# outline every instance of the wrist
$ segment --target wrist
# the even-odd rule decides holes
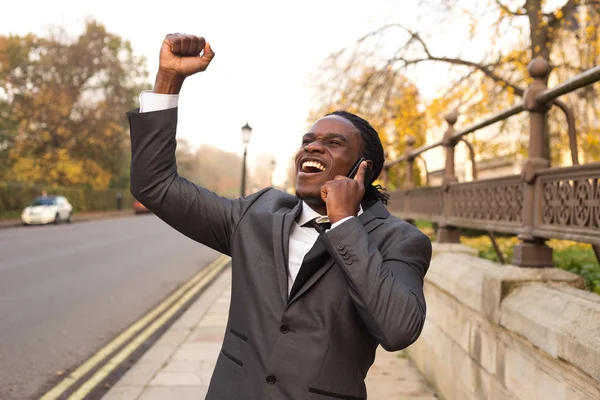
[[[332,225],[346,218],[351,217],[355,217],[356,215],[357,214],[348,213],[344,213],[342,214],[328,215],[329,220]]]
[[[173,71],[163,70],[159,69],[158,73],[157,73],[153,90],[153,93],[160,94],[179,94],[185,78],[179,74]]]

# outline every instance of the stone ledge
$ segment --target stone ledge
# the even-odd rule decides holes
[[[509,265],[497,269],[493,274],[489,274],[484,277],[483,291],[484,295],[482,300],[483,304],[484,314],[495,323],[499,323],[500,319],[500,308],[503,301],[510,293],[522,286],[537,283],[546,283],[550,284],[555,283],[571,286],[580,289],[585,289],[585,284],[583,278],[575,274],[556,268],[522,268]]]
[[[456,298],[460,299],[463,304],[483,314],[492,321],[499,323],[500,319],[500,306],[504,298],[519,287],[536,282],[559,283],[577,288],[584,289],[585,285],[583,279],[579,276],[557,268],[522,268],[509,265],[502,265],[476,257],[474,250],[460,244],[440,244],[434,243],[432,261],[428,272],[425,278],[427,282],[432,284]]]
[[[460,299],[466,305],[474,310],[482,312],[482,301],[481,303],[484,276],[487,274],[493,274],[498,267],[492,263],[478,258],[473,254],[474,250],[459,244],[440,244],[434,243],[432,260],[428,271],[425,277],[426,282],[431,284],[446,292],[452,296]]]
[[[600,399],[600,386],[598,381],[577,367],[566,361],[557,359],[533,344],[525,337],[493,322],[480,313],[466,306],[457,299],[433,285],[425,284],[425,295],[428,302],[428,314],[423,331],[417,342],[408,348],[408,352],[428,378],[446,399],[500,399],[505,400],[511,398],[526,400],[545,400],[554,398],[583,400],[592,399]],[[588,293],[566,287],[564,288],[587,297]],[[458,388],[446,382],[460,382],[461,389],[457,392]],[[568,392],[570,397],[566,395],[552,395]],[[488,394],[471,396],[483,392]]]
[[[565,361],[576,367],[600,382],[600,296],[585,292],[563,285],[541,283],[528,285],[518,288],[505,298],[502,303],[500,324],[507,329],[523,337],[552,357]]]
[[[519,398],[523,398],[528,382],[514,368],[524,373],[523,366],[528,365],[527,373],[537,369],[541,371],[538,378],[548,384],[548,390],[579,390],[583,397],[600,391],[600,296],[581,290],[585,286],[582,277],[557,268],[521,268],[509,265],[502,265],[478,258],[461,244],[434,245],[432,262],[425,280],[425,292],[429,307],[424,333],[415,347],[420,349],[419,343],[428,342],[429,354],[435,353],[438,357],[447,352],[449,347],[458,346],[487,373]],[[431,323],[437,325],[444,334],[433,334]],[[500,390],[489,387],[491,392],[497,394]],[[432,366],[420,365],[425,371]],[[442,392],[453,392],[448,386]],[[561,374],[566,374],[561,384]],[[441,381],[435,383],[444,387]],[[451,339],[451,343],[441,338]]]

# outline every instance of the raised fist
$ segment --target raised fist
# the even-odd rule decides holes
[[[205,70],[213,59],[215,54],[209,44],[204,38],[192,35],[178,34],[168,34],[163,41],[160,52],[159,65],[159,69],[157,74],[153,91],[160,94],[178,94],[186,77]]]
[[[159,70],[176,74],[183,78],[205,70],[208,66],[215,55],[208,42],[202,37],[198,37],[193,35],[176,33],[176,34],[167,34],[160,49]]]

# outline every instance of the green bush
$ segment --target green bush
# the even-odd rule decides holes
[[[60,195],[66,197],[73,206],[75,212],[82,211],[91,211],[116,209],[116,203],[117,193],[121,191],[122,197],[122,204],[123,208],[130,208],[132,204],[135,200],[128,189],[112,189],[98,190],[85,188],[51,187],[33,186],[8,183],[0,183],[0,218],[11,218],[19,215],[23,208],[30,204],[33,199],[41,194],[42,190],[46,190],[49,195]]]

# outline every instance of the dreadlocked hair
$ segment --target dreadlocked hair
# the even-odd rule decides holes
[[[377,131],[364,119],[352,113],[345,111],[335,111],[326,115],[334,115],[342,117],[352,123],[359,132],[363,141],[362,152],[362,156],[369,160],[371,160],[373,164],[372,168],[373,172],[374,180],[380,175],[384,165],[384,150]],[[371,182],[365,189],[365,194],[363,198],[366,202],[373,201],[380,201],[384,204],[388,205],[389,194],[383,192],[387,190],[380,185],[375,185]]]

